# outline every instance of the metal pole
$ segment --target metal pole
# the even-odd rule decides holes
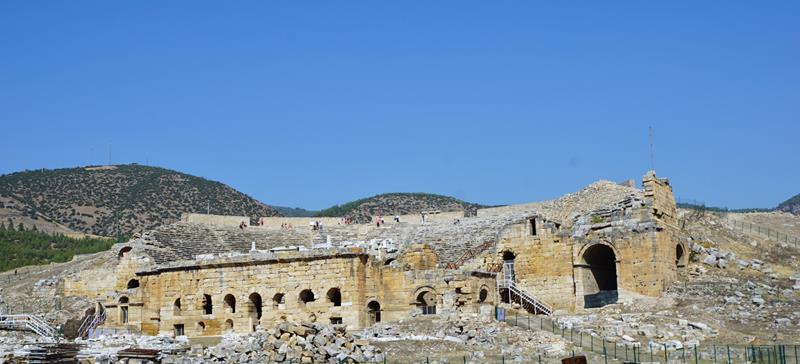
[[[731,364],[731,360],[730,345],[727,345],[727,352],[728,360],[728,364]]]
[[[650,355],[650,361],[652,364],[653,360],[653,353],[652,344],[651,342],[649,343],[648,344]]]
[[[666,344],[664,344],[663,349],[664,347],[664,352],[665,364],[668,363],[668,353]]]
[[[695,345],[694,348],[695,364],[699,363],[698,362],[698,356],[697,349],[697,345]]]

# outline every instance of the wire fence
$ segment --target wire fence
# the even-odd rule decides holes
[[[703,345],[685,346],[677,342],[665,343],[650,342],[645,344],[609,341],[595,333],[569,327],[545,316],[515,313],[507,316],[502,308],[498,308],[498,319],[514,326],[532,330],[548,331],[562,337],[583,350],[580,352],[574,351],[572,355],[581,354],[586,355],[590,363],[693,363],[697,364],[738,363],[800,364],[800,344],[752,345]]]
[[[744,232],[754,233],[779,242],[783,242],[792,245],[797,248],[800,241],[800,238],[768,228],[755,224],[738,220],[728,217],[728,222],[737,229]]]

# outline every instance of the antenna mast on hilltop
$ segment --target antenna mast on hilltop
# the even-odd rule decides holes
[[[654,162],[654,156],[653,137],[652,126],[649,126],[648,135],[650,151],[650,170],[655,171]]]

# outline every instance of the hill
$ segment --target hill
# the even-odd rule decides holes
[[[455,211],[473,208],[481,208],[485,206],[467,202],[448,196],[424,193],[386,193],[334,206],[320,211],[316,216],[325,217],[342,217],[346,216],[354,218],[357,222],[364,222],[369,221],[371,216],[385,216],[420,213],[424,211]]]
[[[290,217],[313,217],[318,215],[319,211],[315,210],[308,210],[303,208],[297,207],[286,207],[276,206],[272,206],[281,216]]]
[[[776,210],[781,211],[788,212],[796,215],[800,215],[800,194],[799,194],[783,202],[777,206]]]
[[[0,222],[0,256],[4,257],[0,262],[0,271],[5,271],[28,265],[38,265],[53,262],[68,262],[75,254],[87,254],[107,250],[116,242],[112,239],[93,237],[74,238],[59,234],[49,234],[35,230],[35,226],[30,230],[26,230],[21,226],[7,226],[5,222]]]
[[[123,165],[27,171],[0,176],[0,219],[12,218],[15,224],[22,221],[26,226],[34,225],[45,231],[61,232],[68,230],[106,236],[130,235],[134,232],[177,221],[183,212],[192,212],[231,215],[244,215],[253,217],[279,215],[274,209],[222,183],[163,168],[132,164]]]

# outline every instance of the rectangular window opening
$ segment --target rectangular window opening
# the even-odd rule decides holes
[[[174,327],[175,336],[183,336],[185,335],[184,330],[184,325],[182,324],[175,324]]]
[[[530,226],[531,236],[536,236],[537,234],[536,219],[534,218],[529,220],[530,222]]]
[[[330,319],[330,323],[334,325],[342,324],[343,323],[343,319],[340,317],[331,317]]]

